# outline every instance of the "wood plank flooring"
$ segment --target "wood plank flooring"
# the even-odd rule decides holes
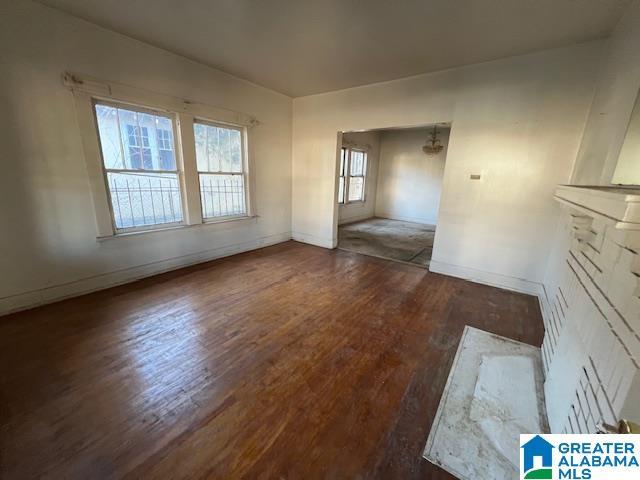
[[[365,478],[419,479],[453,478],[420,458],[463,328],[467,324],[534,345],[542,344],[543,326],[536,298],[429,273],[425,269],[337,250],[332,251],[293,242],[286,243],[146,279],[138,282],[0,318],[0,477],[4,479],[49,478],[53,479],[154,478],[342,479]]]

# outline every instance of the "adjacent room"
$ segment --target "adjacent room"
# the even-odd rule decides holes
[[[428,267],[432,252],[445,167],[446,151],[449,137],[450,125],[445,124],[425,127],[376,130],[365,132],[346,132],[342,134],[338,178],[338,248],[363,254]]]
[[[592,435],[638,446],[640,414],[640,0],[485,0],[481,1],[211,0],[108,2],[97,0],[18,0],[0,2],[0,104],[2,108],[0,199],[0,479],[453,479],[578,478],[560,463],[559,434],[577,434],[581,444],[593,446]],[[579,478],[635,478],[637,472],[620,463],[612,474],[593,468]]]

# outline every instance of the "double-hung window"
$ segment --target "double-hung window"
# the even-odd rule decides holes
[[[115,104],[99,101],[94,104],[106,184],[108,188],[111,215],[116,232],[134,231],[175,224],[181,224],[183,220],[182,191],[173,138],[174,120],[171,116],[162,112]]]
[[[354,202],[361,202],[365,200],[365,184],[367,165],[367,153],[363,150],[352,148],[343,147],[341,151],[339,173],[338,196],[338,202],[342,204]]]
[[[194,130],[197,170],[199,179],[202,216],[204,220],[243,216],[247,215],[246,201],[244,149],[242,129],[232,126],[197,120],[194,124]]]
[[[175,158],[173,147],[173,138],[172,131],[169,129],[157,128],[157,137],[160,167],[164,169],[170,169],[174,166]]]
[[[345,204],[345,199],[346,171],[348,151],[346,147],[342,147],[341,150],[339,173],[338,198],[338,204]]]
[[[251,188],[252,160],[249,154],[250,129],[259,123],[255,118],[246,114],[120,84],[107,84],[92,78],[65,73],[62,81],[73,91],[95,212],[97,239],[106,239],[117,235],[207,224],[207,230],[226,229],[226,226],[213,226],[218,222],[237,221],[244,225],[254,221],[255,201]]]

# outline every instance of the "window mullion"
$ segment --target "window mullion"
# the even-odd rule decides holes
[[[140,113],[136,112],[136,120],[137,128],[134,132],[136,138],[136,142],[138,146],[139,153],[140,159],[140,168],[145,169],[144,160],[144,156],[142,148],[142,128],[140,124]]]
[[[119,137],[120,139],[119,146],[122,157],[122,168],[126,168],[127,164],[127,162],[124,147],[124,139],[122,130],[121,126],[119,110],[117,108],[116,110],[116,118]]]
[[[186,223],[190,225],[198,224],[202,223],[202,209],[200,197],[200,193],[199,174],[197,169],[195,143],[195,139],[193,127],[194,121],[194,116],[184,113],[178,113],[178,125],[176,137],[181,147],[175,150],[181,152],[182,162],[182,169],[183,173],[182,177],[185,200],[185,209]]]
[[[350,176],[351,154],[351,150],[349,147],[346,152],[347,154],[345,160],[345,172],[344,179],[345,177],[344,194],[344,200],[343,202],[345,205],[349,203],[349,190]]]

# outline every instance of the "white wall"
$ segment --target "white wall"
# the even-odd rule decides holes
[[[291,128],[292,102],[290,98],[29,1],[0,3],[0,88],[2,173],[0,177],[1,214],[0,257],[0,313],[192,263],[290,238],[291,206]],[[262,123],[250,131],[255,153],[256,202],[259,218],[215,226],[209,225],[123,237],[101,242],[96,241],[95,218],[71,92],[62,86],[61,75],[66,70],[253,115]]]
[[[610,183],[616,166],[627,128],[640,87],[640,0],[635,0],[629,7],[608,41],[606,56],[603,60],[600,77],[581,145],[571,183],[586,185],[604,185]]]
[[[343,205],[339,205],[339,224],[348,223],[373,217],[375,208],[378,171],[380,134],[376,131],[368,132],[350,132],[342,134],[342,145],[362,148],[367,151],[367,169],[365,183],[365,202],[360,202],[348,203]]]
[[[598,422],[613,424],[623,417],[638,421],[638,390],[640,371],[637,367],[640,348],[637,335],[640,312],[637,271],[639,265],[636,245],[640,245],[640,233],[632,227],[620,231],[616,224],[621,218],[614,217],[612,212],[597,213],[602,207],[601,193],[584,191],[563,206],[564,212],[552,241],[541,303],[545,327],[545,337],[542,348],[545,370],[545,393],[550,427],[555,434],[563,430],[586,433],[593,432]],[[639,183],[637,139],[633,138],[624,147],[632,150],[619,157],[634,107],[640,105],[637,99],[640,86],[640,1],[636,0],[630,6],[608,41],[597,86],[571,181],[583,185],[607,185],[613,180],[622,183]],[[594,391],[598,391],[597,408],[590,412],[593,404],[576,424],[577,403],[584,405],[584,384],[590,384]],[[640,129],[638,112],[631,128]],[[609,205],[616,204],[611,198],[606,198]],[[618,210],[626,213],[628,207],[624,206]]]
[[[437,221],[449,135],[449,129],[438,129],[438,137],[445,148],[436,155],[426,155],[422,149],[431,134],[431,129],[384,130],[381,135],[379,169],[375,214],[381,217],[435,225]]]
[[[295,239],[328,247],[336,245],[337,208],[335,204],[336,132],[352,130],[424,125],[442,122],[452,122],[432,268],[494,284],[530,291],[536,290],[543,278],[549,247],[548,239],[554,231],[557,211],[552,199],[555,184],[568,182],[593,94],[602,48],[600,41],[335,92],[294,99],[293,154],[293,200],[292,233]],[[482,181],[471,181],[468,175],[482,173]]]
[[[624,141],[620,153],[612,181],[611,183],[627,185],[640,185],[640,93],[635,104],[632,116],[628,126]]]

